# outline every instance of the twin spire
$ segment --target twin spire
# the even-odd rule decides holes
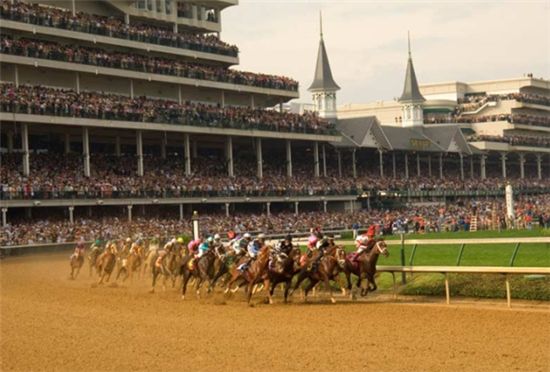
[[[420,102],[426,101],[420,92],[414,68],[412,58],[411,52],[410,33],[408,33],[408,57],[407,68],[405,78],[405,82],[403,92],[401,96],[398,101],[403,103]]]
[[[334,92],[341,89],[335,82],[331,71],[327,53],[323,38],[322,21],[322,16],[320,13],[320,39],[317,60],[315,72],[314,76],[314,80],[308,90],[312,92],[321,91],[330,91]]]

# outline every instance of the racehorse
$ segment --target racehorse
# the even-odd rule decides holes
[[[97,260],[100,255],[102,252],[101,246],[94,244],[88,256],[89,266],[89,276],[91,277],[93,272],[93,268],[97,267],[96,266]]]
[[[116,257],[118,250],[115,242],[109,242],[106,247],[104,251],[98,258],[96,263],[96,267],[99,278],[98,284],[102,284],[106,277],[106,282],[108,282],[116,264]]]
[[[264,245],[260,250],[256,258],[252,263],[248,263],[248,268],[244,271],[239,270],[239,267],[250,259],[244,257],[239,260],[238,264],[233,267],[231,278],[224,293],[228,293],[235,282],[242,279],[247,285],[247,301],[250,305],[254,285],[263,281],[264,287],[266,289],[270,288],[270,279],[268,273],[268,269],[271,247],[272,246]],[[267,300],[269,304],[273,303],[271,295],[271,291],[268,291],[268,295]]]
[[[179,252],[174,249],[168,249],[166,250],[157,250],[150,254],[150,259],[149,263],[152,271],[152,287],[150,291],[152,293],[154,292],[157,279],[159,275],[163,275],[163,290],[166,290],[166,282],[169,277],[172,281],[172,288],[175,287],[175,282],[178,272],[180,259]]]
[[[309,283],[304,291],[304,301],[307,301],[307,295],[319,282],[323,282],[326,289],[328,289],[330,293],[330,298],[332,303],[336,302],[333,295],[333,291],[329,281],[337,281],[341,268],[341,263],[345,256],[344,247],[333,245],[327,249],[319,261],[319,252],[316,252],[309,261],[314,263],[312,264],[306,263],[298,275],[296,283],[290,294],[294,292],[306,278],[309,279]]]
[[[350,253],[346,258],[344,266],[344,271],[347,281],[347,286],[353,299],[352,289],[351,274],[358,276],[357,287],[361,289],[360,294],[365,297],[369,291],[375,291],[377,288],[375,281],[376,265],[379,255],[389,256],[386,243],[383,239],[373,239],[367,244],[367,249],[358,255],[357,253]]]
[[[291,285],[292,278],[300,269],[300,250],[297,248],[293,248],[283,260],[279,262],[273,262],[277,258],[272,258],[268,266],[268,275],[271,282],[270,295],[272,296],[277,285],[284,282],[284,302],[288,303],[288,295]]]
[[[142,273],[144,276],[148,269],[152,272],[153,266],[154,268],[155,261],[158,256],[158,253],[159,247],[158,243],[150,243],[149,245],[149,249],[145,254],[145,258],[144,256]]]
[[[73,254],[70,261],[70,265],[71,269],[70,278],[74,280],[78,275],[80,270],[84,263],[84,256],[80,254]]]
[[[141,274],[140,268],[142,261],[142,252],[143,248],[139,245],[135,244],[129,252],[123,251],[121,255],[118,259],[120,263],[116,278],[117,281],[121,274],[124,273],[123,282],[130,277],[132,281],[133,275],[137,270],[139,276],[140,272]]]
[[[191,277],[197,278],[195,287],[197,296],[200,298],[201,285],[205,280],[211,282],[207,292],[210,292],[212,285],[211,281],[212,281],[214,270],[214,262],[216,258],[214,250],[210,249],[201,256],[201,257],[194,260],[192,254],[187,255],[182,261],[180,271],[182,278],[182,299],[186,298],[185,297],[188,283]]]

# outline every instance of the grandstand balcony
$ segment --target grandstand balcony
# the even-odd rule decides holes
[[[176,76],[100,66],[4,54],[0,54],[0,67],[4,81],[15,81],[16,77],[15,66],[18,66],[17,79],[22,82],[36,83],[41,81],[50,73],[54,73],[57,79],[51,83],[60,86],[75,87],[76,83],[75,79],[79,79],[83,88],[85,83],[93,81],[100,82],[104,80],[104,90],[113,89],[114,85],[121,87],[117,91],[128,91],[132,79],[137,89],[139,84],[147,84],[149,89],[155,86],[157,92],[178,91],[178,86],[182,86],[182,99],[204,100],[206,102],[219,102],[224,101],[229,104],[249,105],[263,107],[271,107],[295,98],[299,98],[299,91],[277,89],[251,85]],[[177,98],[178,92],[171,98]],[[74,73],[80,74],[78,78]]]
[[[2,19],[1,24],[2,29],[29,35],[41,35],[52,38],[70,40],[88,43],[98,45],[104,45],[112,47],[132,49],[139,51],[144,51],[172,56],[182,57],[190,59],[208,61],[221,64],[226,66],[239,64],[239,56],[228,55],[191,49],[179,48],[174,46],[143,42],[111,36],[83,32],[26,23],[7,19]]]

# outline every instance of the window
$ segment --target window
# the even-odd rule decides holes
[[[145,10],[147,6],[147,0],[137,0],[135,4],[136,8],[138,9]]]

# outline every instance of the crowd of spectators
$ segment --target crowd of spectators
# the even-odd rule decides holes
[[[235,159],[235,177],[229,178],[225,159],[213,157],[198,157],[192,160],[192,175],[185,175],[185,165],[181,156],[170,155],[165,159],[147,153],[144,157],[144,175],[138,178],[136,157],[132,155],[117,156],[93,153],[91,157],[91,178],[84,177],[82,157],[75,154],[65,155],[52,153],[32,154],[30,177],[25,177],[21,172],[22,154],[4,154],[0,168],[0,199],[45,199],[149,197],[154,198],[171,197],[298,196],[362,195],[367,192],[372,196],[382,192],[406,198],[410,193],[424,192],[423,197],[438,196],[444,191],[448,196],[458,192],[473,194],[500,194],[508,181],[518,190],[540,193],[550,190],[550,179],[539,180],[536,176],[521,179],[510,170],[510,178],[505,180],[497,176],[482,180],[477,177],[460,180],[458,170],[451,171],[450,164],[448,174],[444,178],[423,176],[417,177],[382,178],[375,172],[359,168],[359,177],[354,178],[347,172],[340,178],[332,171],[325,177],[313,177],[312,166],[305,160],[296,159],[293,165],[293,177],[287,177],[284,163],[264,164],[263,178],[257,178],[254,159]]]
[[[461,112],[467,112],[474,111],[488,102],[494,102],[510,100],[527,103],[548,106],[550,106],[550,97],[532,93],[509,93],[505,94],[499,94],[493,95],[479,94],[466,96],[457,100],[461,108]]]
[[[252,130],[262,130],[288,132],[330,134],[334,133],[334,126],[313,112],[299,114],[239,106],[222,106],[190,102],[179,103],[171,100],[149,98],[142,96],[133,98],[120,95],[95,92],[77,92],[71,89],[59,89],[41,86],[21,85],[17,87],[12,84],[6,83],[0,85],[0,108],[2,112],[109,120],[117,120],[217,127]]]
[[[16,40],[4,35],[1,40],[1,53],[29,57],[46,59],[105,67],[130,70],[141,72],[183,77],[187,78],[214,81],[284,90],[298,91],[298,82],[286,77],[233,70],[227,68],[167,59],[167,58],[152,57],[136,54],[113,52],[97,48],[85,47],[77,45],[63,45],[59,43],[22,38]]]
[[[234,56],[238,56],[238,48],[221,41],[217,36],[187,33],[177,33],[171,30],[148,24],[126,24],[123,18],[114,16],[110,17],[79,12],[74,15],[67,9],[38,4],[33,4],[16,0],[1,0],[0,13],[0,18],[14,21],[87,33],[173,47],[193,50],[203,52]]]
[[[219,214],[201,214],[200,228],[204,235],[219,233],[224,235],[230,231],[240,234],[245,232],[275,234],[294,233],[307,234],[310,228],[319,227],[323,230],[347,230],[356,229],[363,232],[369,225],[376,225],[379,234],[392,234],[400,231],[422,233],[442,231],[468,231],[474,214],[477,217],[477,229],[522,228],[530,229],[537,225],[550,229],[550,194],[520,198],[516,203],[515,209],[516,218],[512,221],[506,218],[504,201],[484,200],[461,201],[450,205],[410,206],[396,210],[375,209],[352,212],[306,212],[298,214],[283,212],[269,215],[249,213],[233,215],[229,217]],[[181,221],[173,217],[135,217],[130,223],[123,217],[107,216],[105,217],[76,219],[72,225],[67,219],[54,219],[16,222],[0,228],[0,246],[32,244],[74,242],[82,239],[89,241],[99,238],[105,239],[143,236],[151,238],[156,237],[162,240],[181,234],[191,235],[191,221],[185,220]]]
[[[487,135],[480,135],[477,134],[468,136],[468,141],[474,142],[481,141],[507,143],[511,145],[518,146],[546,147],[546,148],[550,147],[550,137],[542,136],[513,135],[509,135],[505,134],[503,136]]]

